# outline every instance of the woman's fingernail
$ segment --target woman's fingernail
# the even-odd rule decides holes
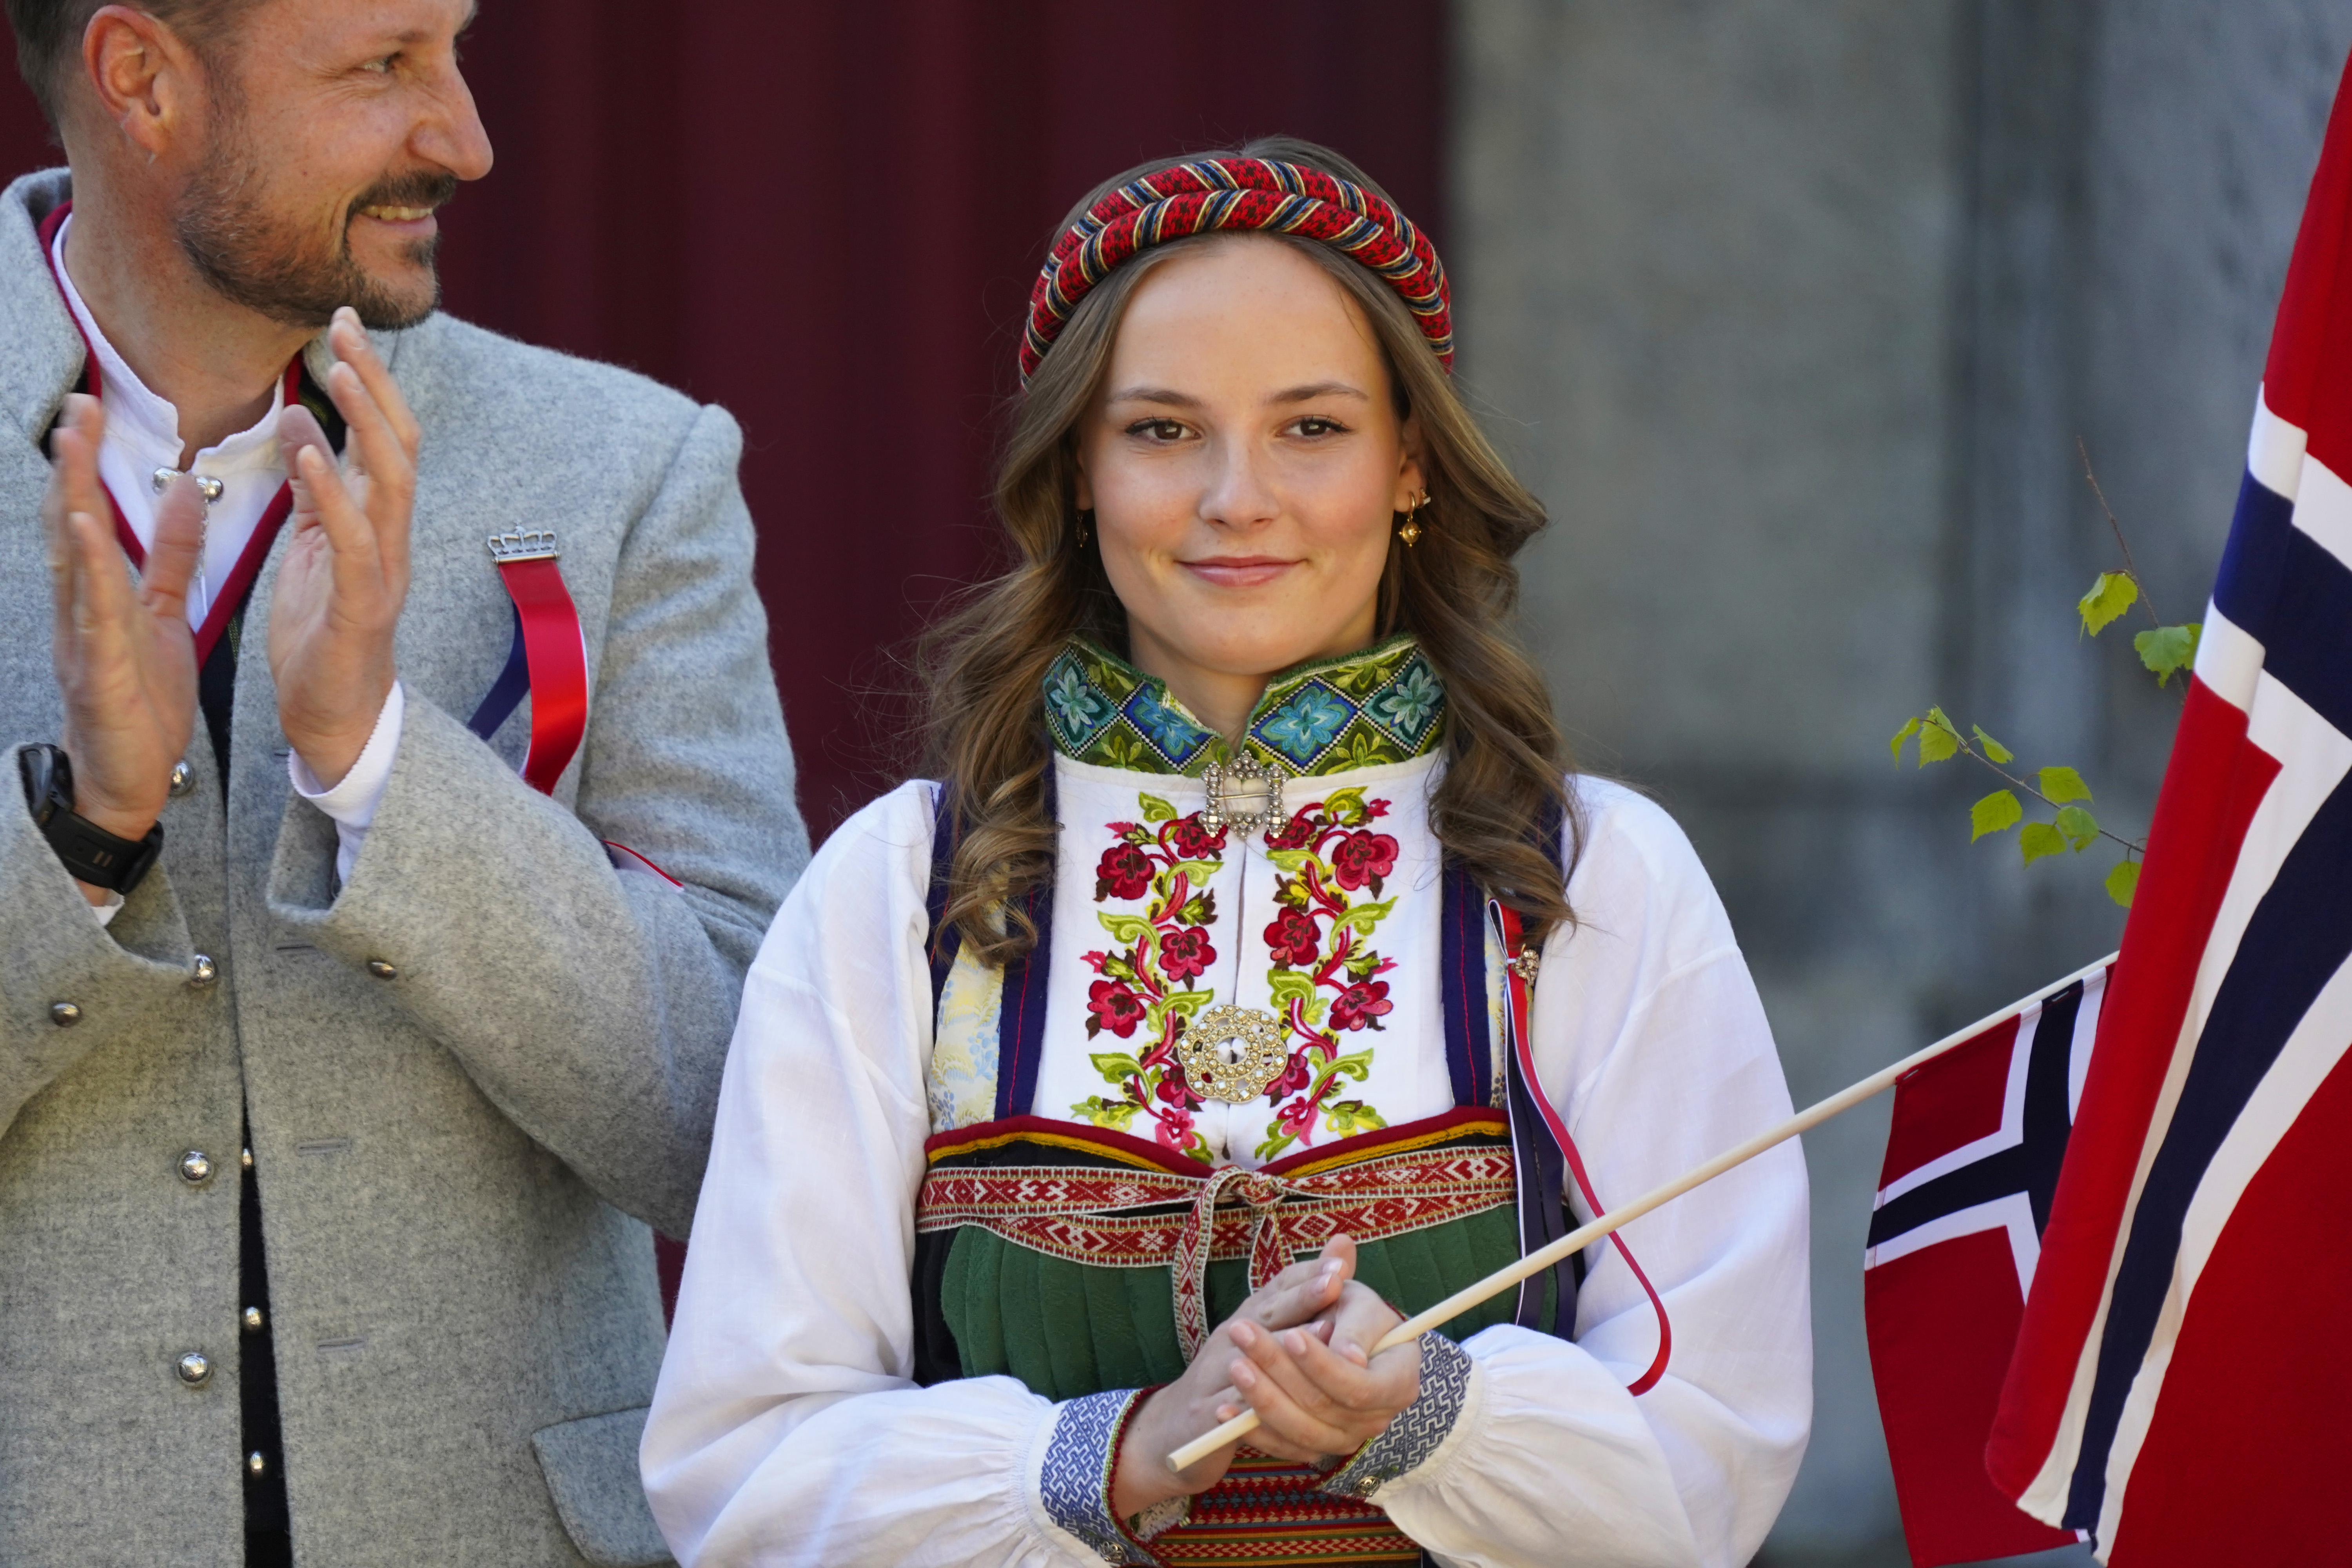
[[[1255,1366],[1245,1361],[1236,1362],[1230,1373],[1231,1379],[1238,1388],[1245,1391],[1254,1386],[1259,1375]]]
[[[1244,1321],[1236,1321],[1232,1327],[1230,1335],[1236,1346],[1246,1349],[1253,1342],[1256,1331],[1253,1325]]]

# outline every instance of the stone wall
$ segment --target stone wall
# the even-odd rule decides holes
[[[1687,827],[1723,891],[1764,994],[1801,1104],[2111,948],[2120,931],[2098,852],[2021,868],[2012,847],[1969,846],[1964,808],[1991,780],[1889,766],[1885,737],[1929,702],[1990,729],[2031,761],[2080,764],[2111,824],[2138,833],[2160,771],[2178,695],[2156,693],[2116,634],[2081,644],[2070,607],[2115,550],[2081,475],[2075,440],[2086,444],[2160,610],[2185,620],[2201,605],[2226,527],[2272,309],[2352,23],[2352,10],[2312,0],[1457,0],[1451,225],[1464,381],[1556,521],[1527,562],[1527,618],[1586,763],[1653,789]],[[1768,1554],[1774,1563],[1904,1561],[1860,1331],[1859,1260],[1885,1121],[1882,1102],[1807,1140],[1813,1177],[1818,1416],[1806,1467]]]

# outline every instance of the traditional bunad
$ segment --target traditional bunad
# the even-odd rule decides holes
[[[913,782],[857,813],[829,841],[783,908],[749,977],[672,1339],[642,1452],[655,1513],[686,1564],[1273,1563],[1746,1563],[1788,1491],[1811,1416],[1806,1205],[1801,1155],[1787,1144],[1629,1227],[1630,1253],[1601,1247],[1423,1336],[1419,1397],[1378,1437],[1328,1473],[1242,1451],[1222,1484],[1136,1521],[1108,1505],[1123,1423],[1256,1285],[1342,1229],[1360,1242],[1359,1279],[1410,1314],[1564,1232],[1563,1207],[1638,1194],[1787,1115],[1790,1103],[1766,1022],[1720,904],[1685,839],[1659,807],[1615,784],[1574,780],[1580,831],[1567,891],[1580,919],[1515,964],[1483,891],[1445,864],[1427,816],[1447,722],[1442,681],[1409,637],[1271,681],[1234,754],[1157,681],[1087,642],[1070,644],[1045,682],[1060,847],[1055,881],[1031,900],[1037,949],[999,971],[963,954],[940,916],[950,853],[934,784]]]

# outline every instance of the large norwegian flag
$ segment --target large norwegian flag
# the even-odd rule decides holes
[[[1986,1459],[1992,1481],[2038,1520],[2091,1532],[2102,1560],[2121,1568],[2215,1563],[2307,1563],[2352,1562],[2352,1533],[2337,1500],[2352,1438],[2352,100],[2339,89],[2274,328],[2240,497],[2129,918]]]
[[[1865,1321],[1878,1400],[1908,1547],[1916,1568],[1991,1558],[2072,1543],[2077,1538],[2023,1515],[1989,1480],[1982,1458],[2026,1302],[2097,1026],[2108,971],[2103,968],[2067,985],[1905,1075],[1895,1088],[1887,1149],[1871,1226],[1864,1275]]]

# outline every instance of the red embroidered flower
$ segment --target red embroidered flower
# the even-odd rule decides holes
[[[1333,1002],[1331,1017],[1333,1025],[1339,1029],[1351,1031],[1363,1029],[1379,1016],[1391,1013],[1393,1005],[1387,998],[1389,987],[1386,982],[1372,980],[1351,984]]]
[[[1332,847],[1331,858],[1339,886],[1350,891],[1393,872],[1399,847],[1394,837],[1365,831],[1351,832]]]
[[[1153,874],[1152,862],[1138,846],[1121,842],[1106,850],[1098,864],[1096,899],[1099,901],[1108,896],[1128,900],[1140,897],[1150,886]]]
[[[1094,1029],[1108,1029],[1123,1038],[1131,1037],[1143,1016],[1142,1005],[1124,983],[1106,979],[1094,982],[1090,987],[1088,1007]]]
[[[1199,813],[1174,821],[1170,829],[1173,847],[1181,858],[1190,859],[1204,859],[1222,855],[1226,844],[1226,830],[1222,827],[1213,835],[1204,831]]]
[[[1265,845],[1271,849],[1295,849],[1306,847],[1313,839],[1318,826],[1315,817],[1321,806],[1319,803],[1306,808],[1303,812],[1292,815],[1281,833],[1267,833],[1265,837]]]
[[[1269,1100],[1277,1102],[1307,1087],[1313,1077],[1307,1049],[1300,1049],[1293,1053],[1283,1074],[1269,1086],[1266,1092]]]
[[[1192,1136],[1192,1115],[1181,1107],[1154,1113],[1156,1141],[1163,1146],[1176,1151],[1189,1151]]]
[[[1176,931],[1162,936],[1160,948],[1161,965],[1167,975],[1177,980],[1187,980],[1199,975],[1217,958],[1206,931],[1193,928]]]
[[[1301,910],[1286,906],[1265,930],[1264,936],[1276,962],[1297,967],[1313,963],[1321,951],[1321,931],[1316,921]]]

